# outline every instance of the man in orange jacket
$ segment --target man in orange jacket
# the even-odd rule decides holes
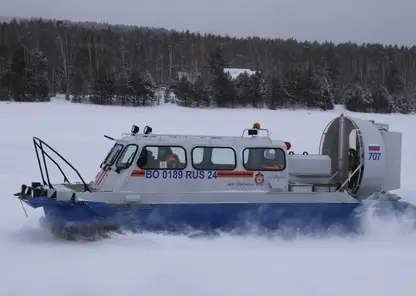
[[[170,169],[172,168],[176,168],[179,162],[179,157],[175,154],[173,152],[171,148],[169,147],[160,147],[159,149],[158,156],[158,160],[160,164],[161,168],[166,168]],[[162,167],[162,166],[166,166],[167,167]]]

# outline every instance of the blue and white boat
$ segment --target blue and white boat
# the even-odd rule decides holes
[[[131,132],[116,139],[107,136],[114,144],[101,164],[101,169],[94,181],[87,184],[75,167],[48,144],[36,137],[33,140],[41,174],[41,182],[32,182],[30,186],[22,185],[21,191],[15,194],[20,200],[34,208],[42,207],[44,211],[44,224],[55,234],[66,238],[89,237],[115,230],[179,232],[198,231],[208,232],[217,231],[289,231],[313,232],[331,229],[357,231],[359,222],[357,218],[367,204],[378,204],[401,211],[414,207],[388,191],[400,189],[402,133],[390,131],[388,125],[341,115],[330,122],[323,133],[318,154],[298,153],[292,152],[290,142],[272,139],[270,131],[255,123],[252,128],[244,129],[242,135],[228,137],[196,135],[152,134],[152,127],[146,126],[141,134],[138,127],[133,125]],[[57,166],[65,181],[59,184],[51,183],[47,164]],[[62,161],[78,175],[80,182],[71,184],[56,159]]]

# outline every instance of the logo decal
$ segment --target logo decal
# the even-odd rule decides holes
[[[254,178],[254,180],[257,186],[258,185],[263,185],[264,183],[264,176],[263,174],[259,172],[259,173],[256,174]]]
[[[380,152],[380,145],[378,144],[372,144],[368,146],[368,151],[371,152]]]

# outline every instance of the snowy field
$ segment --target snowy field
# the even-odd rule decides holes
[[[295,152],[316,152],[322,131],[331,119],[338,116],[339,112],[274,111],[266,110],[192,110],[169,105],[152,108],[105,107],[73,104],[60,100],[50,103],[0,103],[0,186],[2,193],[0,224],[0,296],[120,295],[167,296],[222,296],[299,296],[387,295],[416,296],[416,232],[410,231],[409,222],[382,222],[369,217],[364,223],[367,228],[366,236],[356,239],[335,237],[325,239],[299,238],[293,241],[253,237],[237,238],[225,235],[214,239],[191,239],[183,237],[148,234],[118,236],[113,238],[96,242],[74,242],[58,241],[38,227],[38,218],[42,216],[41,210],[27,209],[30,218],[26,218],[19,203],[13,194],[19,190],[20,185],[40,178],[31,136],[38,136],[54,147],[75,165],[86,179],[91,180],[99,170],[99,164],[113,143],[102,135],[117,136],[123,132],[129,132],[132,124],[152,126],[155,133],[240,134],[243,128],[250,127],[255,120],[273,132],[272,137],[290,141]],[[354,116],[390,124],[391,129],[403,132],[402,189],[396,192],[406,200],[416,203],[416,186],[413,169],[416,165],[413,142],[416,116],[356,114]]]

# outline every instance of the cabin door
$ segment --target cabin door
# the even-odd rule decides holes
[[[99,189],[106,191],[116,191],[120,189],[124,184],[127,180],[131,172],[133,163],[135,163],[135,159],[137,158],[138,146],[135,144],[127,144],[124,148],[115,162],[110,166],[103,168],[104,172],[101,183],[98,185]]]

